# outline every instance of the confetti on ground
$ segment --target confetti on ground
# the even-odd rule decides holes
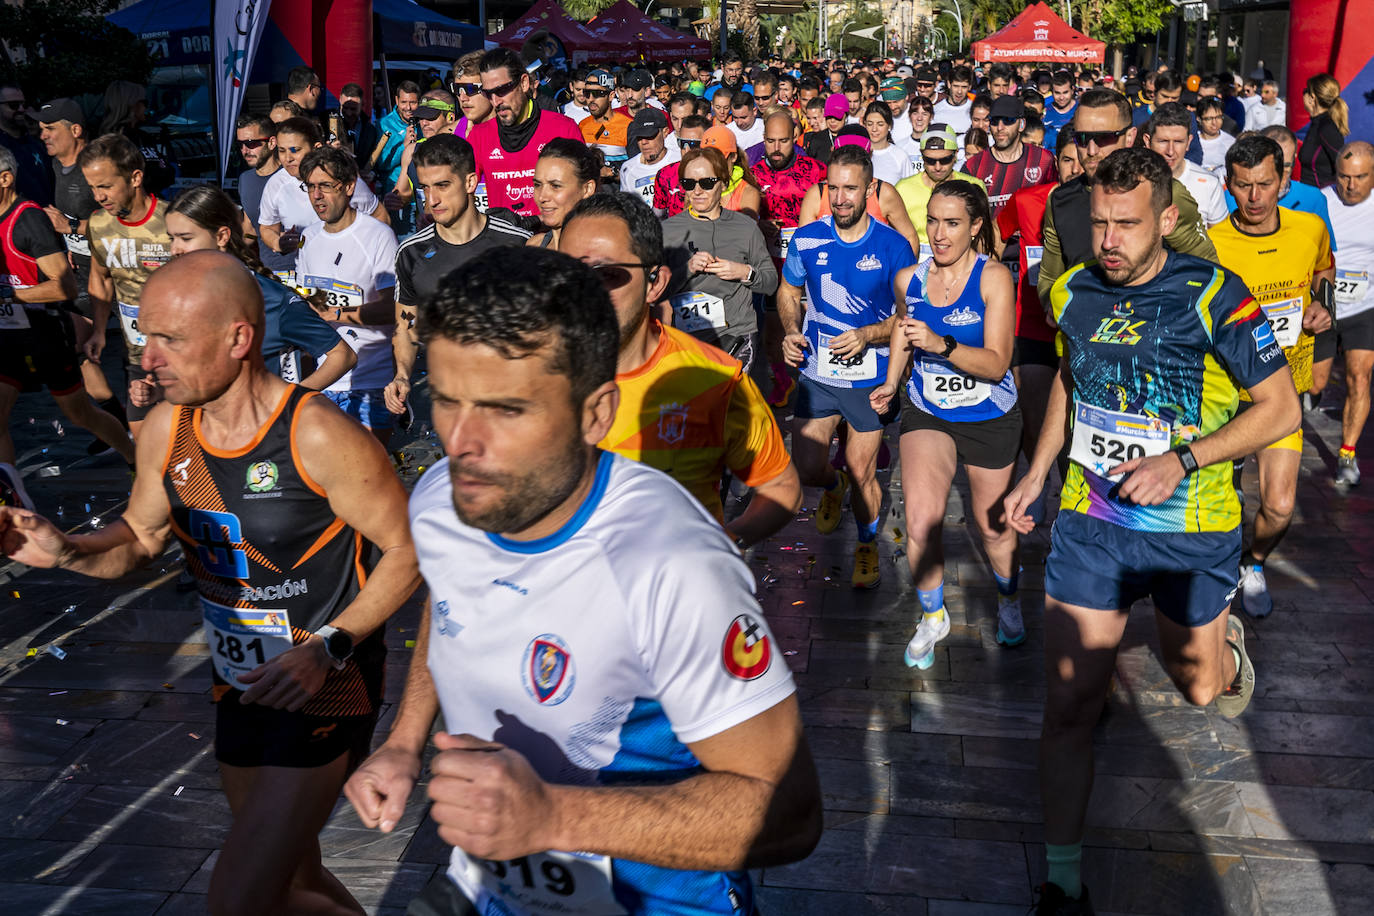
[[[189,732],[188,734],[192,739],[196,740],[200,740],[201,736],[197,733],[193,732]]]
[[[798,600],[794,602],[790,605],[794,607],[799,606],[806,604],[804,600]]]
[[[56,719],[56,723],[61,726],[65,726],[69,724],[69,720],[62,719],[58,718],[60,719]]]
[[[45,651],[49,654],[53,655],[56,659],[62,660],[66,658],[67,652],[59,647],[54,645],[47,646]]]
[[[174,689],[172,683],[163,683],[162,686],[165,689],[170,690]]]
[[[36,648],[32,648],[26,651],[26,657],[33,657],[37,655],[38,651]]]
[[[416,644],[416,640],[405,640],[405,648],[414,648]]]
[[[785,650],[783,654],[786,656],[794,656],[798,654],[797,650]]]
[[[49,696],[53,696],[67,694],[69,690],[62,690],[50,691]]]
[[[178,786],[174,792],[174,796],[179,796],[182,792],[184,790],[184,786]]]

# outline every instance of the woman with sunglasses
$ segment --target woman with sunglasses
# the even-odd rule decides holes
[[[734,133],[726,127],[715,126],[705,132],[701,145],[702,149],[716,149],[724,158],[727,165],[729,178],[721,199],[725,209],[740,212],[757,221],[761,212],[762,192],[745,156],[739,150]]]
[[[950,619],[944,605],[942,528],[949,494],[959,463],[963,465],[969,482],[971,513],[978,527],[999,592],[997,642],[1010,648],[1026,640],[1017,591],[1017,535],[1002,519],[1002,501],[1011,488],[1020,441],[1022,419],[1010,366],[1015,322],[1014,287],[1010,271],[989,255],[993,250],[993,223],[986,193],[966,182],[948,181],[935,188],[928,205],[927,230],[933,255],[896,275],[893,290],[906,309],[893,328],[887,380],[870,394],[873,408],[883,413],[899,395],[902,404],[900,446],[903,500],[907,530],[906,556],[922,612],[904,655],[907,666],[927,669],[933,662],[933,647],[950,632]],[[909,365],[912,372],[904,387],[901,381]]]
[[[864,112],[863,125],[869,137],[875,178],[892,184],[915,173],[908,154],[892,142],[893,117],[888,103],[880,100],[870,104]]]
[[[181,193],[170,205],[166,217],[172,258],[198,250],[221,250],[238,258],[255,277],[263,296],[265,328],[261,348],[268,369],[286,381],[322,391],[355,366],[358,357],[336,330],[296,293],[265,268],[243,236],[240,210],[222,190],[211,186],[195,186]]]
[[[672,277],[668,290],[676,327],[722,349],[741,361],[747,373],[759,352],[758,320],[753,295],[772,295],[778,287],[778,273],[757,223],[749,216],[723,207],[722,197],[732,173],[720,149],[705,147],[686,151],[680,163],[680,183],[686,195],[687,210],[666,220],[663,225],[665,253]]]
[[[557,249],[561,229],[566,218],[579,201],[591,196],[598,191],[603,162],[601,152],[576,141],[559,137],[549,141],[540,153],[533,177],[534,201],[538,209],[538,218],[546,231],[535,233],[526,244],[537,247]]]

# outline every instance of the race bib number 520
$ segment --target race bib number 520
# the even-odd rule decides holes
[[[1160,418],[1131,413],[1111,411],[1076,402],[1070,459],[1095,475],[1114,481],[1120,480],[1123,475],[1107,476],[1107,470],[1130,460],[1161,455],[1170,449],[1170,425]]]

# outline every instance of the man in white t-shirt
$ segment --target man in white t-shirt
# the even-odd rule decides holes
[[[1227,219],[1228,211],[1221,182],[1214,174],[1186,159],[1186,153],[1193,136],[1191,130],[1192,115],[1182,104],[1174,102],[1160,105],[1151,116],[1145,127],[1146,145],[1165,159],[1175,179],[1184,185],[1197,203],[1199,214],[1209,228]]]
[[[263,190],[259,214],[260,242],[286,258],[292,258],[299,249],[304,230],[320,220],[303,185],[304,179],[301,175],[300,166],[305,156],[313,150],[321,147],[319,131],[313,122],[303,118],[290,118],[278,124],[276,133],[278,157],[282,167],[269,178]],[[389,216],[381,203],[364,182],[355,182],[350,204],[355,211],[372,216],[384,226],[389,226]],[[290,268],[278,268],[278,275],[290,285],[295,285],[295,275]]]
[[[1282,125],[1286,123],[1286,103],[1279,96],[1279,87],[1276,80],[1266,78],[1260,86],[1259,103],[1250,105],[1247,110],[1246,122],[1243,128],[1247,131],[1256,131],[1275,124]]]
[[[590,112],[586,105],[586,101],[584,92],[586,73],[586,68],[579,68],[573,73],[568,86],[572,99],[563,106],[561,113],[578,123],[589,116]]]
[[[551,250],[502,248],[462,266],[419,308],[418,331],[427,348],[436,431],[447,455],[423,476],[411,499],[411,526],[429,595],[399,713],[385,743],[355,772],[344,790],[365,825],[393,831],[413,791],[436,716],[443,713],[428,789],[440,838],[453,847],[449,867],[410,906],[414,913],[754,913],[757,905],[747,869],[799,860],[816,845],[822,824],[819,788],[802,729],[792,676],[757,601],[752,576],[726,532],[688,492],[659,471],[596,447],[613,425],[619,398],[615,375],[621,333],[605,288],[609,270],[636,284],[651,283],[662,265],[582,262]]]
[[[954,67],[949,80],[949,93],[945,98],[935,104],[932,123],[943,123],[952,129],[958,137],[958,142],[961,147],[963,134],[970,128],[972,103],[969,98],[968,93],[972,80],[972,73],[967,66]]]
[[[300,164],[312,207],[319,220],[306,229],[297,264],[297,283],[313,292],[310,299],[356,353],[358,364],[324,392],[347,413],[366,425],[382,443],[388,442],[397,418],[385,406],[384,388],[395,377],[391,339],[395,324],[394,289],[397,240],[387,225],[360,215],[349,203],[359,178],[353,157],[331,147],[321,147],[307,154]]]
[[[1342,442],[1335,481],[1338,488],[1345,491],[1359,484],[1360,475],[1354,450],[1369,414],[1371,376],[1374,372],[1374,248],[1374,195],[1374,146],[1361,140],[1345,144],[1336,159],[1336,179],[1334,185],[1323,189],[1339,255],[1335,275],[1338,346],[1344,353],[1347,391],[1342,417]]]
[[[676,143],[668,144],[670,135],[668,120],[662,111],[652,108],[645,108],[638,113],[627,130],[627,140],[630,147],[639,149],[639,153],[624,163],[620,171],[621,190],[636,194],[652,207],[656,177],[661,168],[681,160],[681,152]]]
[[[735,137],[738,148],[743,152],[763,142],[764,126],[758,115],[758,110],[753,95],[740,89],[731,98],[731,120],[728,126]]]

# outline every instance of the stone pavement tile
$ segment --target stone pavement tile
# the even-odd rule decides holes
[[[320,836],[320,844],[324,856],[364,858],[398,862],[414,836],[427,808],[420,803],[424,797],[425,785],[416,785],[404,814],[394,829],[389,833],[365,827],[350,804],[341,797]]]
[[[40,836],[89,793],[92,787],[63,781],[50,783],[17,781],[0,781],[0,836],[14,838],[35,838]],[[67,838],[74,840],[85,840],[85,835]]]
[[[890,784],[890,767],[884,764],[861,761],[818,757],[815,761],[820,781],[824,811],[851,811],[884,814],[888,811]]]
[[[100,724],[98,719],[69,719],[45,715],[18,715],[0,712],[0,734],[4,734],[4,742],[0,744],[0,763],[19,764],[50,764],[55,762]]]
[[[1245,860],[1237,855],[1208,855],[1096,847],[1085,843],[1083,858],[1083,882],[1088,886],[1094,908],[1100,913],[1137,914],[1141,916],[1251,916],[1260,912],[1259,893]],[[1044,846],[1027,846],[1032,885],[1037,886],[1045,880]]]
[[[1248,858],[1247,862],[1254,876],[1267,916],[1287,916],[1292,913],[1307,916],[1363,916],[1374,911],[1374,867],[1359,865],[1333,865],[1318,861]]]
[[[81,840],[94,836],[103,842],[140,845],[217,849],[224,843],[230,820],[227,801],[220,790],[187,788],[175,796],[177,785],[174,777],[162,785],[147,788],[134,786],[96,786],[42,834],[44,839]]]
[[[203,691],[210,680],[209,661],[204,657],[169,655],[98,655],[92,652],[71,654],[62,662],[49,655],[40,656],[7,680],[7,686],[58,689],[84,688],[114,690],[151,691],[163,690],[163,683],[173,683],[173,689],[197,693]]]
[[[77,883],[84,887],[168,892],[180,890],[208,856],[207,850],[163,845],[153,846],[139,845],[99,844],[82,857],[57,873],[43,878],[44,883],[70,884]]]
[[[933,899],[927,901],[927,916],[1025,916],[1026,910],[1024,905],[995,904],[979,902]]]
[[[213,726],[206,723],[166,722],[131,720],[111,720],[103,723],[59,760],[64,765],[79,769],[82,781],[100,780],[112,784],[153,786],[174,773],[178,774],[178,784],[214,789],[219,787],[218,769],[213,756]]]
[[[1097,774],[1088,808],[1088,823],[1097,826],[1162,831],[1184,831],[1233,836],[1252,836],[1256,833],[1234,785],[1226,782],[1204,782]]]
[[[1001,700],[995,703],[976,696],[963,696],[937,692],[913,692],[910,697],[912,711],[910,728],[914,732],[1017,738],[1032,738],[1040,736],[1043,702],[1036,700]]]
[[[1254,783],[1238,783],[1237,788],[1253,826],[1255,835],[1268,838],[1349,843],[1374,843],[1374,819],[1371,815],[1371,793],[1361,790],[1265,785]]]
[[[992,768],[894,765],[892,769],[892,791],[891,810],[895,813],[942,817],[1032,822],[1041,821],[1038,781],[1034,772]]]
[[[180,644],[185,643],[205,644],[203,618],[198,609],[193,607],[170,609],[164,608],[124,608],[82,629],[81,634],[83,640],[95,640]]]
[[[401,860],[405,862],[443,866],[447,866],[450,860],[452,848],[439,837],[436,822],[427,816],[429,804],[420,805],[423,818],[420,822],[402,856]]]
[[[870,835],[857,831],[836,830],[825,833],[815,853],[801,863],[764,870],[764,882],[767,886],[847,891],[868,894],[912,894],[929,898],[971,899],[988,902],[1028,904],[1030,898],[1023,850],[1021,844],[899,835]]]
[[[138,720],[192,722],[204,725],[209,730],[216,717],[216,709],[210,693],[210,680],[206,679],[203,692],[197,693],[163,690],[145,695],[148,699],[135,716]]]
[[[84,916],[152,916],[168,897],[165,893],[116,890],[96,888],[66,887],[32,884],[0,884],[0,897],[7,911],[17,914],[34,914],[46,912],[80,914]]]
[[[441,869],[433,865],[409,863],[353,857],[326,857],[322,860],[325,867],[339,879],[359,903],[367,907],[406,907]]]
[[[0,839],[0,882],[40,882],[52,879],[53,875],[66,873],[72,865],[81,861],[90,850],[90,846],[72,842],[45,841],[27,838],[23,839]]]
[[[205,894],[176,893],[168,896],[166,900],[156,912],[156,916],[205,916],[209,911],[208,899]]]
[[[956,736],[939,735],[857,728],[807,727],[806,734],[812,754],[817,758],[834,758],[864,760],[876,763],[890,763],[959,765],[962,761],[960,739]]]
[[[824,829],[828,831],[839,830],[858,831],[870,837],[898,835],[932,837],[955,837],[954,821],[944,818],[838,811],[826,811],[824,819]]]
[[[794,889],[759,885],[756,889],[756,898],[760,911],[766,914],[786,914],[790,916],[834,916],[842,913],[846,916],[927,916],[926,901],[908,896],[893,896]],[[1015,915],[1024,916],[1024,908]]]
[[[1242,855],[1249,859],[1262,858],[1293,859],[1374,866],[1374,848],[1367,844],[1323,842],[1245,837],[1210,836],[1187,833],[1153,833],[1148,834],[1150,848],[1160,851],[1198,852],[1212,854]]]
[[[1213,711],[1207,713],[1222,748],[1374,759],[1374,730],[1370,729],[1368,717],[1303,713],[1254,711],[1235,719],[1226,719]]]
[[[133,718],[150,698],[148,693],[117,690],[94,690],[34,688],[18,688],[7,685],[0,687],[0,712],[21,712],[27,715],[41,715],[72,719]]]
[[[973,839],[1035,844],[1044,844],[1043,823],[1017,823],[988,820],[959,819],[955,823],[955,835],[962,839]],[[1084,844],[1121,849],[1150,849],[1150,834],[1144,831],[1087,825],[1085,829]]]
[[[1218,779],[1236,782],[1254,782],[1269,785],[1283,785],[1357,789],[1374,792],[1374,760],[1294,754],[1254,753],[1242,750],[1184,749],[1191,773],[1194,779]]]
[[[1119,695],[1109,699],[1106,717],[1100,721],[1094,732],[1094,742],[1121,745],[1131,745],[1214,748],[1218,746],[1218,736],[1213,720],[1204,709],[1189,706],[1171,707],[1131,707],[1125,698]]]
[[[879,691],[842,688],[825,688],[813,691],[807,687],[798,693],[804,723],[808,726],[827,726],[855,728],[905,729],[910,721],[910,701],[906,693],[894,691]]]

